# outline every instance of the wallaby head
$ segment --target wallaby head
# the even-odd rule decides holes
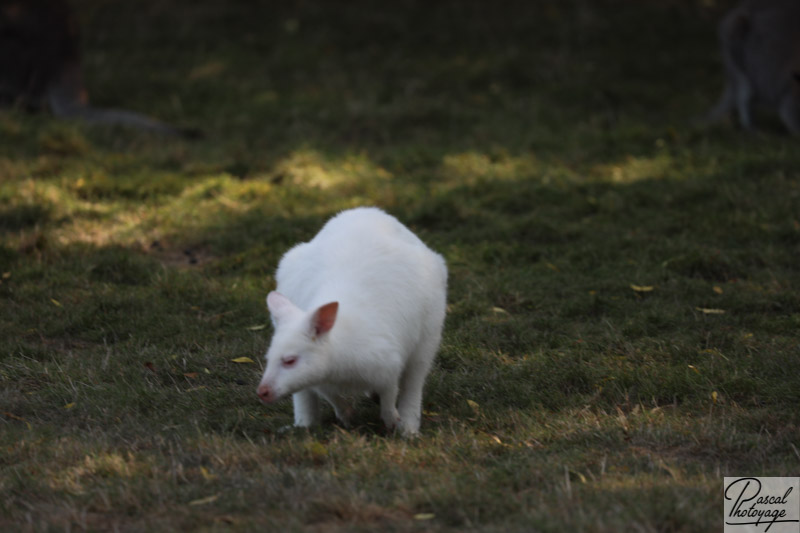
[[[323,382],[330,368],[330,349],[331,345],[330,332],[335,325],[339,306],[338,302],[327,303],[310,312],[303,311],[282,294],[274,291],[267,296],[267,303],[275,329],[271,344],[266,355],[266,368],[258,389],[258,395],[265,402],[272,402],[297,391]]]

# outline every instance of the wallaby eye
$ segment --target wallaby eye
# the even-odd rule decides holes
[[[294,355],[290,355],[292,356],[285,356],[281,357],[281,363],[284,368],[289,368],[293,367],[296,363],[298,359],[298,356]]]

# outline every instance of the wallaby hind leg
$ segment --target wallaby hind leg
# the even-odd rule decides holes
[[[404,435],[416,435],[419,431],[421,419],[422,403],[424,384],[439,345],[439,336],[435,336],[421,346],[415,358],[410,361],[401,378],[398,402],[398,410],[400,418],[400,428]]]
[[[753,128],[751,112],[753,96],[753,92],[752,87],[748,79],[742,73],[737,85],[736,106],[740,124],[745,131],[752,131]]]
[[[726,76],[726,86],[721,99],[709,115],[710,120],[722,118],[726,114],[735,109],[742,127],[748,130],[752,129],[751,108],[753,96],[753,88],[746,74],[744,66],[744,42],[750,30],[750,14],[743,8],[739,8],[728,14],[720,24],[718,32],[721,53]]]

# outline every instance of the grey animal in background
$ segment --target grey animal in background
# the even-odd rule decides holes
[[[735,111],[744,130],[753,130],[752,113],[753,104],[757,104],[776,111],[784,124],[793,135],[800,135],[800,0],[746,0],[725,16],[719,27],[719,37],[727,81],[721,99],[708,115],[708,121],[718,121]]]
[[[164,134],[191,137],[201,136],[199,130],[177,128],[142,114],[126,110],[98,108],[90,105],[81,70],[80,39],[77,21],[66,0],[0,0],[0,106],[14,106],[32,110],[48,107],[55,116],[67,118],[78,118],[90,123],[122,125]]]

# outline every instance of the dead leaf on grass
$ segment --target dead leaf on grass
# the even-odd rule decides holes
[[[480,416],[481,414],[481,410],[479,404],[473,400],[467,399],[466,401],[476,416]]]
[[[696,307],[695,309],[698,311],[702,312],[704,314],[725,314],[726,311],[722,309],[710,308],[706,308]]]
[[[255,363],[255,361],[248,357],[242,356],[244,357],[240,357],[232,359],[231,361],[237,363],[241,364],[250,363]]]
[[[192,501],[187,505],[193,506],[197,506],[204,505],[215,502],[219,498],[220,494],[219,493],[214,495],[203,498],[197,499]]]
[[[210,481],[216,479],[218,476],[214,474],[211,474],[205,467],[201,466],[200,467],[200,471],[202,476],[205,480]]]
[[[3,415],[14,420],[21,421],[19,422],[24,422],[29,430],[33,429],[32,428],[31,424],[25,419],[24,418],[9,412],[2,412]]]
[[[631,283],[630,288],[636,292],[641,293],[651,292],[653,291],[655,287],[653,286],[644,286],[632,284]]]

